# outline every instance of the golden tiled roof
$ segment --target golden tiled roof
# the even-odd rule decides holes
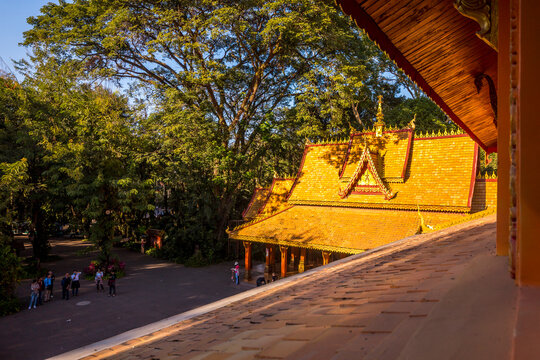
[[[282,210],[290,205],[286,203],[286,199],[293,184],[295,179],[293,178],[274,178],[269,190],[267,197],[264,203],[259,210],[258,213],[259,216],[266,216],[269,214],[277,212]]]
[[[385,132],[380,140],[375,139],[373,134],[364,134],[371,152],[378,152],[379,174],[386,186],[395,196],[388,200],[384,195],[360,194],[353,193],[343,199],[338,195],[343,183],[339,176],[348,154],[358,154],[363,147],[363,142],[353,142],[352,147],[347,143],[316,144],[306,146],[300,170],[288,200],[289,204],[298,204],[403,209],[414,209],[418,206],[424,210],[436,210],[456,212],[470,212],[476,172],[478,146],[465,134],[418,137],[414,137],[408,146],[408,135],[410,130],[397,132]],[[381,173],[396,179],[398,173],[406,166],[402,183],[385,181]],[[352,173],[354,169],[346,165],[342,178]],[[356,166],[353,161],[347,160],[347,164],[352,163]],[[404,154],[406,148],[409,153]]]
[[[282,211],[237,228],[229,236],[234,239],[315,249],[353,254],[377,247],[417,233],[420,225],[420,218],[417,211],[395,211],[338,207],[302,206],[293,206]],[[426,225],[434,226],[460,218],[463,214],[438,212],[422,212]]]
[[[242,216],[244,220],[250,220],[256,217],[259,211],[265,203],[270,192],[270,188],[256,188],[248,205],[248,206],[243,213]]]
[[[495,176],[486,175],[477,177],[475,184],[474,193],[472,204],[471,212],[475,212],[485,210],[485,209],[496,208],[497,204],[497,177]]]

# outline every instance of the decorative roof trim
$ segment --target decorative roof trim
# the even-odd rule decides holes
[[[474,150],[473,167],[471,176],[470,189],[468,201],[468,206],[471,207],[474,192],[474,188],[476,179],[477,168],[478,164],[478,156],[479,152],[478,145],[476,142],[475,145]]]
[[[257,191],[264,190],[268,190],[268,188],[257,187],[255,188],[250,201],[248,205],[245,210],[244,210],[242,214],[242,218],[245,218],[245,214],[248,212],[252,205],[255,200],[255,199],[257,192]]]
[[[381,192],[385,195],[385,199],[389,200],[395,195],[389,190],[386,187],[383,183],[378,174],[369,150],[369,146],[366,145],[362,153],[361,157],[355,170],[344,190],[339,190],[338,194],[342,198],[349,196],[353,188],[357,183],[361,175],[364,168],[364,162],[367,162],[367,170],[371,171],[377,185]]]
[[[371,40],[375,42],[392,60],[396,62],[397,66],[403,70],[424,92],[430,98],[459,126],[468,133],[471,138],[481,146],[484,150],[488,151],[488,148],[452,110],[433,89],[393,43],[366,11],[354,0],[336,0],[341,9],[354,20],[358,27],[364,30]]]
[[[352,148],[353,136],[354,136],[351,132],[350,140],[349,138],[348,146],[344,161],[341,169],[339,173],[339,178],[342,178],[344,172],[348,163],[349,155],[350,157],[350,152]]]
[[[293,205],[306,205],[317,206],[334,207],[361,208],[377,209],[404,210],[418,210],[418,204],[404,204],[382,203],[359,203],[335,201],[331,201],[323,202],[325,201],[302,200],[292,200],[288,202]],[[419,209],[423,211],[468,213],[471,211],[470,207],[460,206],[451,206],[429,205],[419,205]]]
[[[412,136],[414,131],[413,129],[409,129],[408,138],[407,150],[403,168],[401,176],[402,181],[404,181],[408,164],[412,142]]]
[[[287,196],[285,201],[289,201],[289,199],[293,192],[299,180],[300,176],[302,173],[303,168],[305,161],[306,155],[307,157],[308,148],[312,146],[321,146],[319,145],[310,144],[305,146],[304,151],[298,171],[296,177],[292,186]]]
[[[351,194],[362,195],[385,195],[384,193],[379,191],[380,192],[369,192],[355,191],[351,191]]]
[[[359,249],[347,248],[335,246],[320,244],[311,244],[301,243],[300,241],[282,240],[278,240],[270,238],[246,235],[230,234],[228,238],[235,240],[257,242],[284,246],[288,246],[302,248],[325,251],[342,253],[351,254],[356,254],[361,253],[366,251],[368,249]]]
[[[276,178],[273,178],[272,181],[269,191],[263,204],[257,213],[257,215],[261,214],[264,209],[266,206],[269,200],[276,182]]]
[[[442,139],[448,138],[465,137],[469,137],[468,134],[458,134],[456,135],[444,135],[428,137],[415,137],[415,141],[429,140]]]
[[[366,131],[360,132],[351,133],[351,138],[363,135],[375,135],[375,131],[372,129],[367,129]],[[388,133],[395,133],[411,131],[413,130],[408,128],[398,129],[391,129],[391,127],[389,128],[392,130],[387,130],[383,131],[383,134]]]
[[[493,179],[485,178],[478,178],[477,177],[476,182],[495,182],[495,183],[499,180],[496,178],[491,178]]]
[[[260,210],[256,213],[259,214],[261,214],[266,206],[272,194],[272,192],[276,182],[279,181],[289,180],[293,180],[295,178],[285,178],[275,177],[274,179],[273,177],[272,183],[269,189],[269,192],[263,205]],[[287,199],[289,195],[290,194],[287,194]],[[288,192],[290,193],[290,192],[292,189]]]
[[[313,144],[306,144],[305,147],[311,147],[326,146],[337,145],[345,145],[348,143],[345,141],[333,142],[332,143],[330,139],[329,141],[323,140],[322,142]]]
[[[490,208],[472,214],[466,215],[458,219],[447,222],[437,225],[432,229],[429,229],[425,232],[431,232],[436,231],[466,222],[480,218],[496,213],[496,207],[492,207],[494,208]]]
[[[498,177],[496,172],[491,172],[493,173],[488,173],[482,174],[478,173],[476,177],[477,181],[483,181],[481,180],[488,181],[493,181],[491,180],[497,181]]]

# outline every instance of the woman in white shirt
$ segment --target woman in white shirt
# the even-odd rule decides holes
[[[76,270],[74,270],[72,275],[71,276],[72,281],[71,284],[72,292],[72,296],[78,296],[78,291],[80,287],[80,282],[79,280],[81,272],[79,272]]]
[[[97,292],[101,291],[104,291],[103,280],[103,272],[100,267],[95,275],[95,279]]]

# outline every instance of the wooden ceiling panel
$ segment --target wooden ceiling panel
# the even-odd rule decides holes
[[[478,95],[473,79],[481,73],[489,75],[496,85],[497,53],[474,34],[480,28],[475,22],[461,15],[453,6],[453,0],[367,0],[363,1],[345,0],[338,0],[344,11],[352,17],[356,22],[413,80],[459,125],[486,150],[493,150],[496,146],[497,132],[493,122],[494,115],[486,85]]]

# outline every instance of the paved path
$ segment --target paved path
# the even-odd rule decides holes
[[[70,297],[69,301],[61,300],[60,278],[62,274],[77,269],[82,270],[96,254],[77,256],[77,251],[88,245],[80,240],[61,239],[52,241],[52,253],[60,255],[62,259],[42,265],[54,270],[57,277],[55,285],[53,301],[35,309],[22,311],[16,314],[0,318],[0,360],[18,359],[33,360],[53,356],[118,334],[238,293],[253,288],[253,284],[243,282],[237,287],[230,280],[230,264],[222,264],[201,268],[187,268],[181,265],[162,261],[123,249],[113,250],[127,265],[127,275],[117,281],[117,297],[108,297],[106,293],[96,293],[94,282],[82,280],[78,297]],[[23,281],[17,290],[17,294],[28,304],[29,281]]]
[[[321,268],[306,277],[268,290],[250,298],[118,345],[89,356],[88,359],[134,360],[167,359],[183,360],[192,359],[220,360],[227,359],[346,359],[383,360],[408,359],[423,360],[478,359],[493,360],[510,358],[517,291],[507,272],[506,258],[494,256],[495,232],[495,216],[490,216],[438,232],[409,238],[367,255],[354,256],[348,260]]]

